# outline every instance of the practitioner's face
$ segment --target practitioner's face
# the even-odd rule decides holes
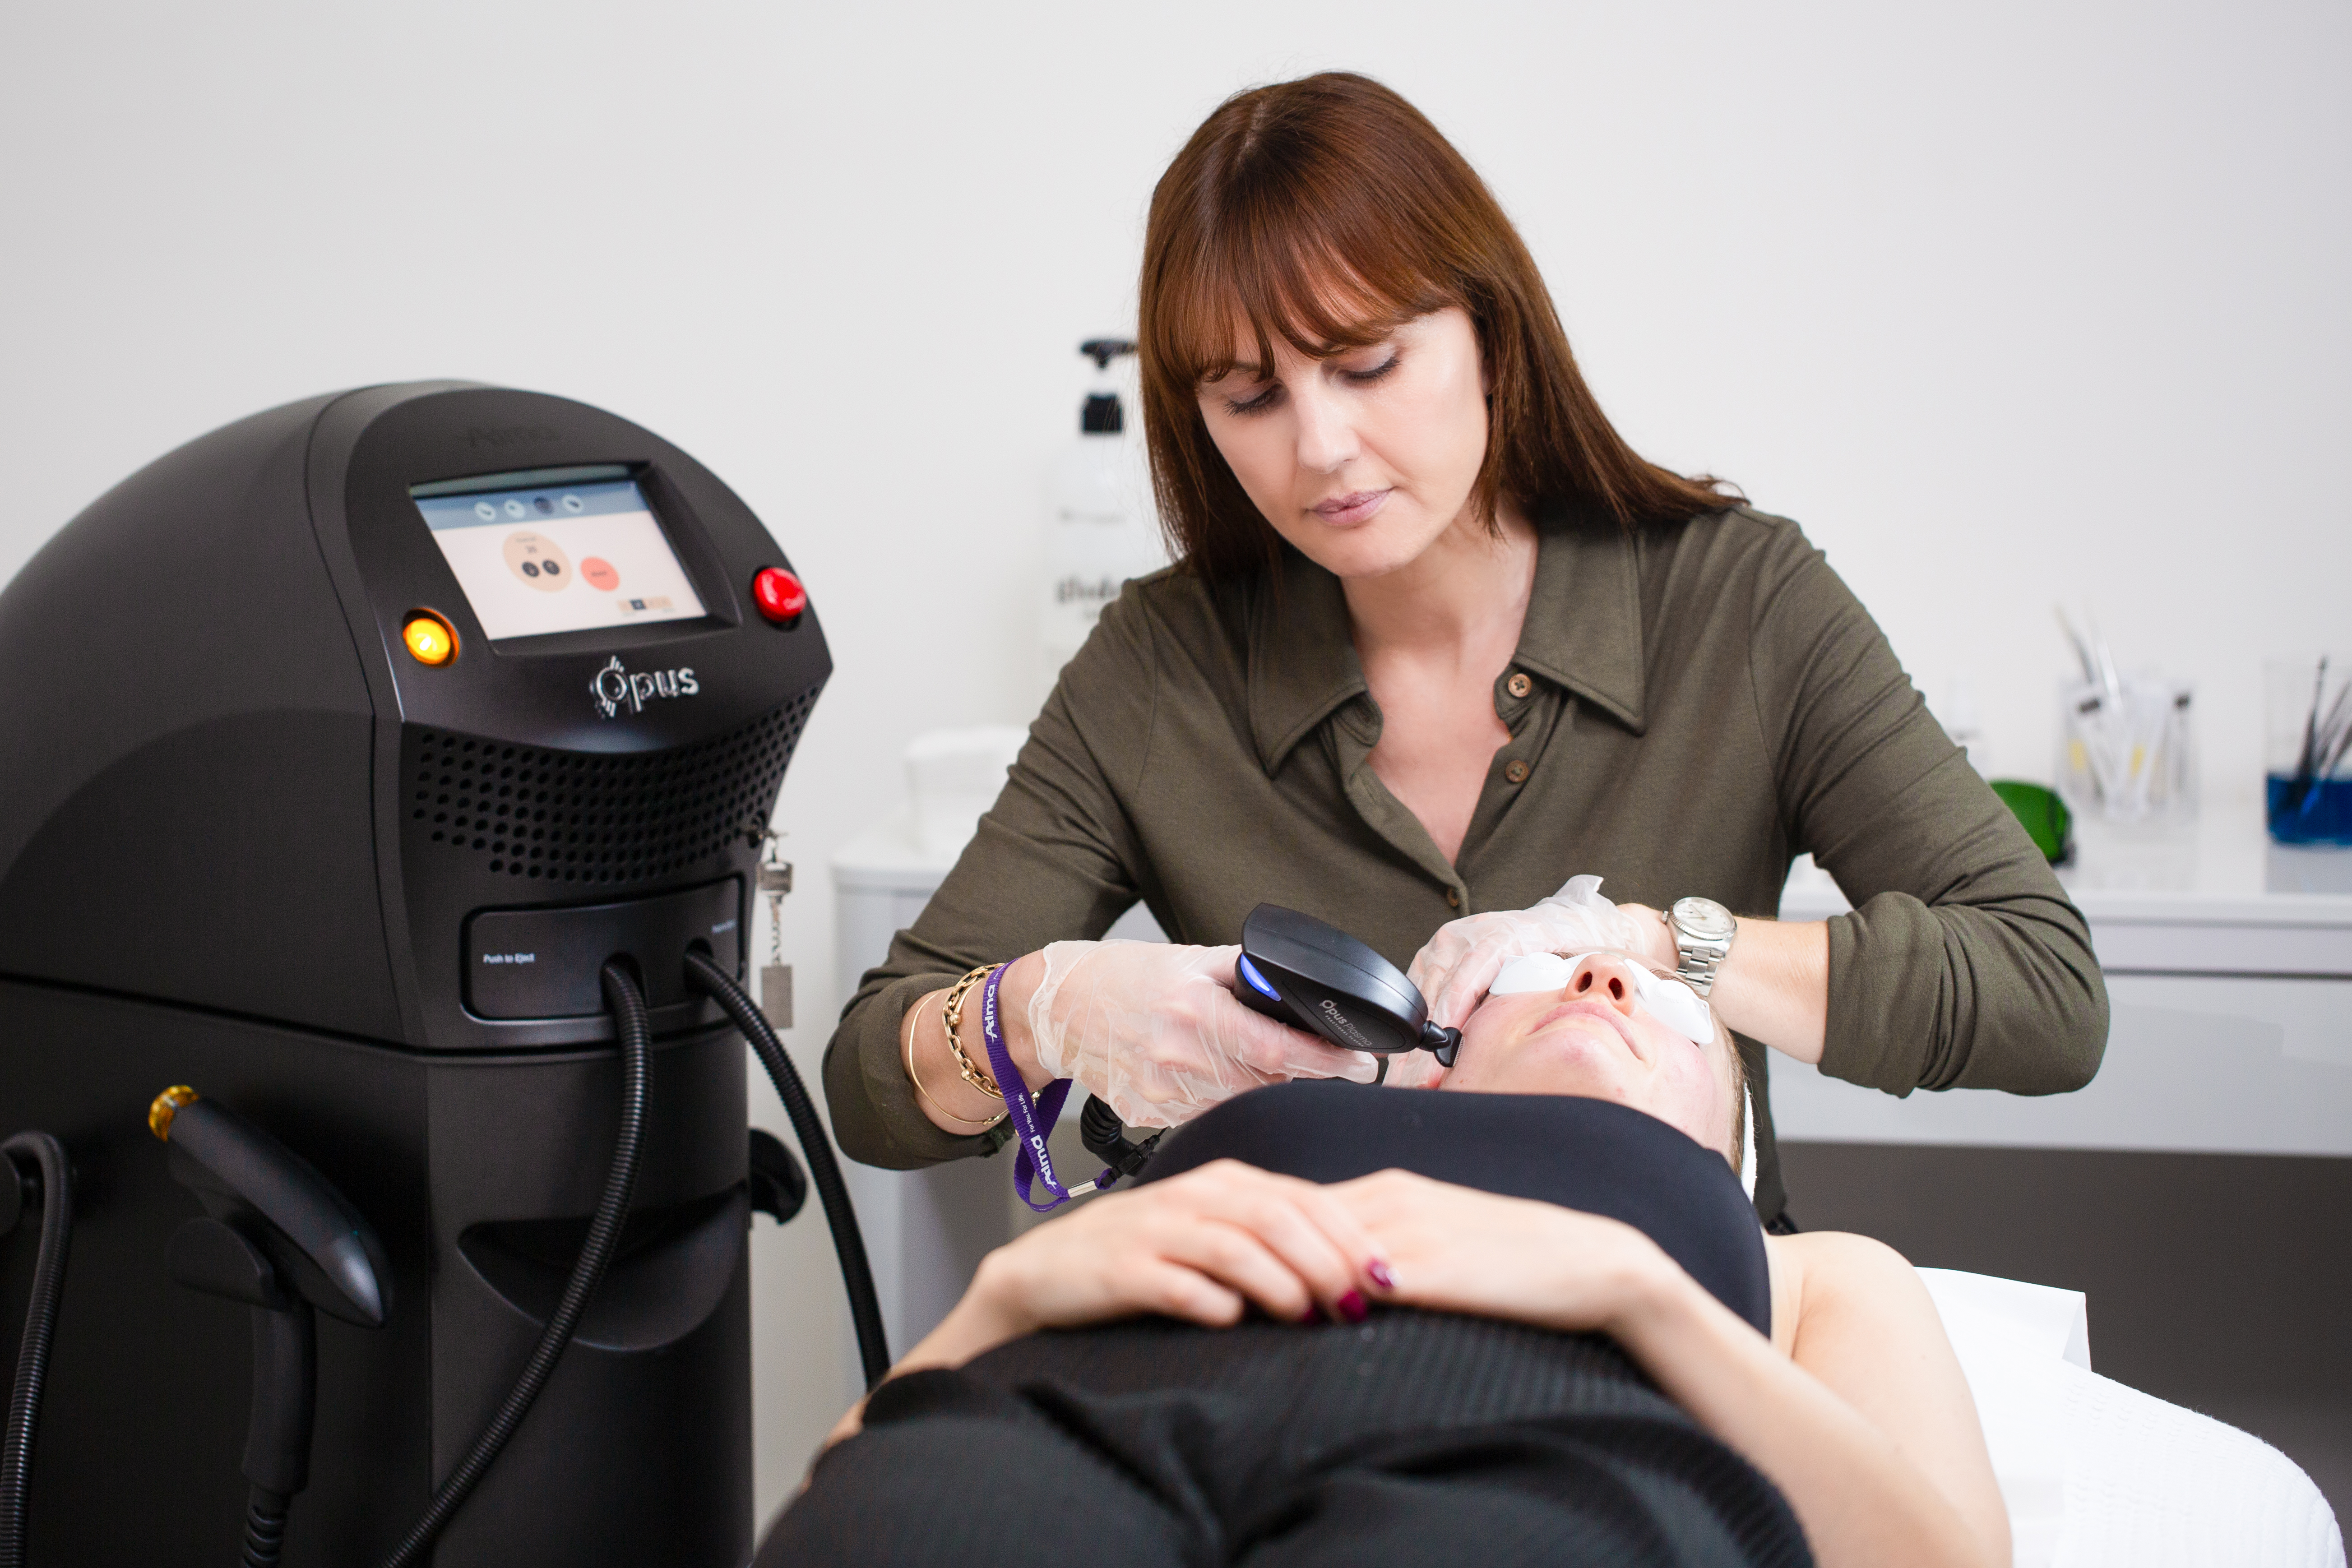
[[[1375,343],[1314,359],[1275,336],[1272,365],[1258,365],[1255,333],[1244,329],[1237,337],[1234,369],[1196,389],[1206,428],[1253,503],[1283,538],[1342,579],[1379,576],[1412,562],[1456,524],[1484,534],[1466,505],[1487,452],[1488,416],[1482,359],[1472,318],[1456,307],[1406,321]]]
[[[1706,1045],[1696,1044],[1654,1015],[1641,1001],[1641,971],[1678,986],[1684,982],[1631,954],[1603,951],[1576,960],[1560,988],[1490,996],[1465,1020],[1456,1062],[1438,1087],[1472,1091],[1573,1095],[1613,1100],[1665,1121],[1710,1150],[1729,1150],[1736,1104],[1730,1042],[1718,1024]]]

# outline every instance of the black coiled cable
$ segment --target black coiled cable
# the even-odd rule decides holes
[[[689,951],[686,961],[689,985],[715,999],[751,1046],[782,1100],[828,1221],[842,1271],[867,1388],[877,1386],[888,1371],[890,1360],[877,1299],[861,1234],[828,1135],[796,1070],[763,1014],[734,978],[700,953]]]
[[[19,1158],[29,1158],[37,1173],[42,1214],[34,1275],[8,1408],[4,1444],[0,1444],[0,1568],[23,1568],[29,1509],[29,1489],[34,1437],[60,1300],[71,1236],[72,1199],[70,1171],[62,1146],[48,1133],[31,1131],[10,1137],[0,1149],[12,1167]],[[22,1181],[16,1168],[0,1173],[0,1179]]]
[[[290,1500],[284,1494],[256,1486],[250,1490],[244,1551],[240,1568],[276,1568],[280,1562]]]
[[[1085,1147],[1110,1166],[1117,1177],[1135,1178],[1152,1157],[1162,1133],[1154,1133],[1139,1144],[1126,1139],[1121,1119],[1104,1100],[1089,1096],[1079,1115],[1081,1141]]]
[[[615,1019],[625,1072],[620,1131],[604,1190],[563,1293],[520,1377],[465,1458],[443,1483],[415,1527],[384,1560],[384,1568],[407,1568],[445,1527],[518,1428],[557,1364],[615,1250],[635,1177],[647,1100],[651,1028],[644,996],[629,972],[615,961],[607,961],[601,972],[604,996]]]

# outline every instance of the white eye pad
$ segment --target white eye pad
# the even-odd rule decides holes
[[[1682,982],[1660,977],[1636,962],[1625,965],[1633,977],[1640,1006],[1665,1026],[1701,1047],[1714,1039],[1713,1016],[1707,1004]],[[1523,955],[1507,962],[1487,990],[1490,996],[1564,990],[1584,954],[1564,955],[1546,952]]]

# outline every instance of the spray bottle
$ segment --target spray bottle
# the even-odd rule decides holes
[[[1049,485],[1040,637],[1042,663],[1048,683],[1078,649],[1124,582],[1168,564],[1140,441],[1127,430],[1125,413],[1112,369],[1113,362],[1136,351],[1131,340],[1095,339],[1079,345],[1081,353],[1095,362],[1093,384],[1081,408],[1079,436],[1055,461]]]

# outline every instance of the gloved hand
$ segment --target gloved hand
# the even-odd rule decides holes
[[[1343,1078],[1369,1083],[1376,1071],[1369,1055],[1335,1048],[1313,1035],[1281,1025],[1242,1005],[1231,991],[1239,946],[1207,947],[1116,941],[1055,942],[1042,950],[1045,974],[1028,1003],[1026,1020],[1036,1061],[1053,1077],[1073,1079],[1133,1126],[1173,1126],[1245,1089],[1297,1078]]]
[[[1525,953],[1612,949],[1643,954],[1651,946],[1640,926],[1599,892],[1601,878],[1580,874],[1528,910],[1470,915],[1444,924],[1413,958],[1407,975],[1427,1001],[1431,1020],[1447,1027],[1459,1027],[1482,999],[1504,963]],[[1385,1084],[1400,1087],[1431,1087],[1444,1075],[1428,1052],[1414,1052],[1392,1058]]]

